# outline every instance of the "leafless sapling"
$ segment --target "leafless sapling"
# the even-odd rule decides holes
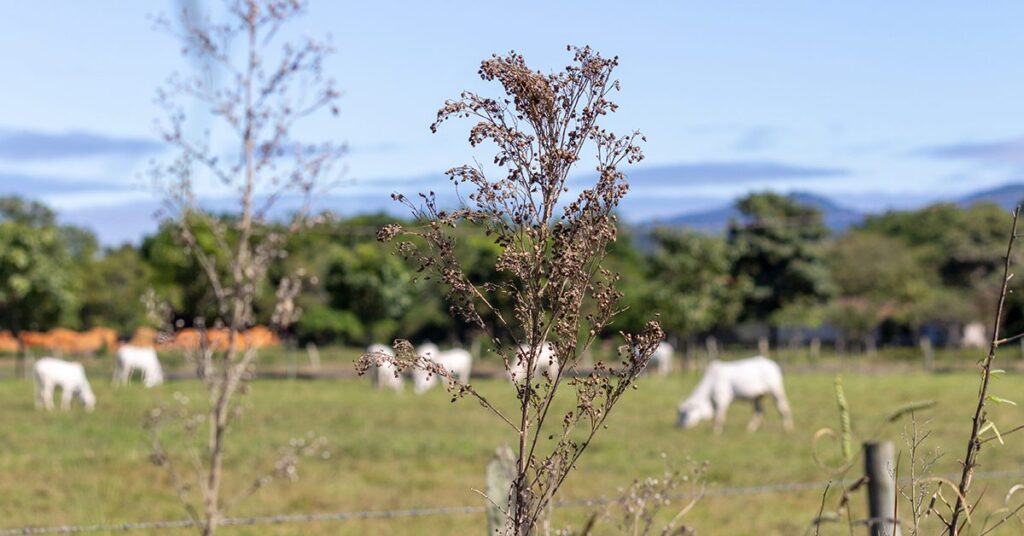
[[[960,534],[973,506],[968,503],[967,498],[970,492],[973,475],[978,463],[978,456],[982,446],[986,441],[984,436],[987,432],[1002,441],[996,424],[988,418],[987,407],[988,403],[1013,403],[990,392],[992,378],[1003,371],[993,368],[998,348],[1002,345],[1023,338],[1024,333],[1006,337],[1002,336],[1007,297],[1010,291],[1010,282],[1014,275],[1012,271],[1015,240],[1019,237],[1017,229],[1021,210],[1019,205],[1013,212],[1011,229],[1007,243],[999,294],[995,304],[995,312],[988,351],[986,355],[979,363],[980,377],[978,394],[964,456],[962,460],[962,470],[957,489],[957,497],[949,517],[945,523],[947,535],[954,536]],[[993,530],[1017,512],[1015,510],[995,526],[985,531]]]
[[[326,112],[338,113],[334,103],[340,94],[323,74],[324,59],[331,51],[330,45],[310,38],[299,44],[279,44],[274,40],[279,30],[307,10],[306,2],[298,0],[224,0],[222,20],[214,21],[183,8],[178,17],[158,19],[158,26],[180,40],[184,55],[202,66],[195,74],[173,75],[157,99],[168,114],[158,125],[164,141],[176,151],[172,162],[154,165],[153,177],[164,198],[168,216],[176,222],[183,247],[201,268],[216,304],[214,318],[196,318],[199,343],[185,353],[209,394],[201,409],[193,413],[183,394],[172,408],[154,408],[148,422],[153,438],[154,460],[170,470],[178,492],[202,535],[214,534],[226,511],[242,498],[258,490],[274,476],[292,476],[300,454],[314,455],[322,448],[322,439],[311,437],[292,441],[274,466],[231,500],[224,497],[224,459],[228,451],[228,433],[241,408],[235,398],[245,390],[257,352],[244,338],[244,331],[255,323],[254,305],[268,279],[268,267],[286,255],[286,238],[311,221],[308,211],[310,195],[330,185],[342,148],[332,143],[312,144],[299,142],[294,136],[296,124],[304,118]],[[300,271],[279,278],[271,323],[278,330],[288,326],[300,313],[294,302],[305,275]],[[184,109],[191,102],[201,103],[226,139],[191,136]],[[205,189],[235,196],[237,214],[216,218],[198,205],[197,191]],[[195,442],[178,458],[162,443],[161,425],[171,416]],[[301,199],[300,207],[287,226],[272,223],[272,211],[282,198]],[[213,344],[206,329],[217,326],[226,336],[221,344]],[[194,467],[184,472],[176,465],[183,460]],[[185,475],[196,475],[193,485]]]

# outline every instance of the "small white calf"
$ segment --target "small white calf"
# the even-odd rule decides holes
[[[36,393],[36,406],[45,408],[48,412],[53,410],[53,397],[55,388],[60,387],[62,391],[61,406],[62,410],[69,410],[73,397],[80,399],[87,411],[91,411],[95,408],[96,399],[88,381],[83,366],[79,363],[66,361],[50,357],[45,357],[38,360],[34,366],[34,373]]]
[[[540,354],[534,362],[533,372],[533,376],[537,377],[543,372],[549,380],[553,382],[558,375],[560,366],[556,353],[551,343],[545,343],[540,350]],[[515,361],[509,364],[508,376],[513,383],[519,383],[525,380],[529,359],[530,347],[525,344],[520,344]]]
[[[119,348],[117,353],[113,380],[115,385],[124,385],[128,383],[133,372],[138,369],[141,373],[144,386],[150,388],[163,383],[164,378],[157,354],[154,348],[150,347],[124,345]]]
[[[762,398],[767,395],[772,397],[783,420],[784,428],[788,431],[793,427],[790,409],[784,390],[782,372],[777,364],[763,355],[731,362],[712,361],[708,366],[704,376],[689,397],[679,404],[677,426],[689,428],[704,420],[713,419],[715,432],[720,433],[724,424],[727,410],[733,400],[751,400],[754,405],[754,414],[748,425],[748,431],[752,432],[757,430],[763,420]]]
[[[672,372],[673,368],[674,349],[672,345],[663,341],[656,348],[651,357],[649,367],[653,365],[656,369],[656,373],[660,376],[667,376]]]
[[[417,348],[417,354],[433,361],[439,364],[464,383],[468,383],[470,376],[472,361],[472,355],[467,350],[456,348],[441,352],[435,344],[427,342]],[[418,395],[431,388],[436,381],[435,375],[418,368],[413,371],[414,390]]]
[[[395,365],[390,362],[382,362],[372,373],[371,379],[375,387],[380,388],[389,388],[397,391],[401,391],[403,387],[403,379]],[[394,357],[394,352],[388,346],[381,344],[373,344],[367,348],[367,353],[382,353]]]

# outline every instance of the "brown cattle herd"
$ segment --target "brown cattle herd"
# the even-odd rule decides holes
[[[112,352],[119,346],[118,334],[113,328],[97,327],[89,330],[80,332],[62,328],[56,328],[46,332],[22,331],[16,336],[9,331],[0,331],[0,352],[13,353],[30,349],[38,349],[62,355],[93,355],[104,350]],[[151,328],[141,327],[134,332],[131,338],[125,344],[154,347],[159,351],[180,350],[197,347],[200,343],[202,334],[199,330],[188,328],[169,334],[160,333]],[[255,326],[237,335],[234,346],[238,350],[272,347],[280,344],[280,338],[269,329],[263,326]],[[206,331],[208,345],[216,350],[224,350],[228,348],[230,338],[228,328],[213,328]]]

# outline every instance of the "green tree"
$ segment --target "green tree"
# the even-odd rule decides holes
[[[209,279],[196,255],[190,252],[190,247],[200,249],[212,268],[221,278],[229,275],[229,257],[238,244],[237,217],[228,215],[214,216],[196,212],[186,217],[194,245],[187,245],[182,239],[180,222],[164,222],[156,233],[144,238],[139,251],[142,258],[149,267],[152,286],[157,295],[171,307],[175,316],[188,322],[198,318],[213,319],[221,315],[215,286],[209,284]],[[270,289],[278,282],[274,280],[261,280],[254,305],[254,313],[258,319],[265,322],[273,308],[273,293]],[[249,242],[254,245],[268,233],[279,230],[279,226],[269,225],[252,231]]]
[[[651,310],[659,312],[666,334],[674,339],[676,343],[702,332],[732,326],[739,316],[745,295],[750,288],[749,279],[734,277],[731,271],[734,260],[734,250],[722,238],[690,232],[659,230],[654,236],[658,249],[646,260],[645,287],[638,300],[631,300],[631,308],[638,310],[641,315],[647,315]]]
[[[1010,218],[1008,213],[997,205],[984,203],[965,208],[952,204],[938,204],[914,211],[892,212],[869,218],[863,226],[865,230],[883,234],[899,241],[902,249],[913,251],[921,260],[923,278],[935,280],[949,291],[962,294],[973,308],[974,318],[991,321],[1000,284],[999,275],[1003,261],[1002,256],[1005,250],[1005,229],[1009,226]],[[949,299],[938,296],[943,302]]]
[[[920,304],[930,296],[939,282],[933,271],[926,268],[919,252],[913,250],[897,239],[874,231],[853,230],[834,241],[828,249],[828,264],[841,299],[828,310],[829,319],[851,340],[864,338],[882,322],[889,320],[909,325],[916,330],[922,323]]]
[[[81,322],[84,327],[103,326],[113,328],[123,333],[131,332],[140,326],[148,323],[143,296],[151,287],[152,268],[142,258],[136,248],[126,245],[119,248],[108,251],[100,258],[88,264],[83,272],[81,288]]]
[[[747,319],[768,320],[774,312],[797,302],[803,306],[824,303],[834,292],[823,252],[823,241],[829,235],[819,210],[775,193],[759,193],[749,195],[736,203],[743,220],[731,222],[728,235],[729,244],[736,249],[736,259],[732,266],[732,275],[737,278],[749,278],[753,287],[746,297],[743,310]]]
[[[362,322],[366,336],[371,338],[352,342],[390,341],[396,334],[399,320],[412,305],[414,297],[411,286],[413,277],[406,265],[377,243],[363,243],[350,248],[339,248],[333,251],[331,262],[324,277],[324,287],[330,298],[330,305],[337,310],[347,310]]]
[[[76,328],[78,306],[75,261],[68,246],[67,236],[83,237],[82,233],[58,226],[52,211],[42,204],[14,197],[0,198],[0,317],[14,333],[27,329],[43,330],[59,325]]]

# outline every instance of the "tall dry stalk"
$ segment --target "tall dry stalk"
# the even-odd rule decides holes
[[[489,335],[506,369],[525,370],[525,379],[513,387],[517,401],[514,413],[499,407],[426,356],[417,356],[409,342],[396,341],[394,358],[379,352],[363,356],[358,366],[362,372],[387,360],[399,367],[425,370],[444,378],[454,397],[473,396],[507,426],[515,445],[516,467],[509,503],[500,505],[507,519],[506,534],[534,535],[559,489],[618,402],[646,366],[663,333],[657,322],[652,320],[641,335],[624,335],[628,348],[617,365],[597,363],[592,371],[579,368],[581,358],[620,310],[616,275],[602,267],[608,244],[616,239],[615,209],[629,188],[619,165],[642,160],[638,132],[619,137],[600,126],[601,119],[618,108],[608,97],[619,85],[611,76],[618,62],[586,48],[571,48],[573,63],[560,72],[546,74],[530,69],[522,56],[514,52],[482,61],[479,73],[484,81],[500,83],[504,94],[494,99],[466,91],[440,109],[432,130],[453,117],[475,120],[468,137],[471,146],[492,145],[497,149],[490,164],[463,165],[447,171],[462,204],[453,210],[442,209],[433,192],[414,200],[395,194],[414,214],[417,226],[408,230],[393,224],[382,229],[378,238],[385,241],[401,236],[397,251],[445,283],[452,312]],[[497,281],[472,281],[457,252],[455,228],[467,224],[481,226],[502,250],[494,267],[503,277]],[[560,367],[554,377],[535,373],[544,345],[550,343]],[[584,150],[594,155],[595,178],[571,182],[570,173],[583,158]],[[556,397],[566,386],[576,402],[566,414],[553,415]],[[563,201],[578,185],[580,191],[573,199]]]
[[[1018,235],[1017,229],[1021,208],[1019,205],[1013,212],[1011,230],[1007,244],[1000,291],[996,306],[988,353],[980,363],[980,384],[971,429],[962,461],[962,471],[958,486],[958,496],[946,525],[946,533],[952,536],[957,536],[963,528],[961,517],[970,513],[967,509],[973,507],[966,502],[974,471],[978,464],[978,455],[984,442],[980,437],[987,431],[992,430],[995,434],[999,433],[994,423],[988,419],[987,405],[990,401],[998,403],[1006,400],[990,394],[990,382],[994,372],[992,368],[998,348],[1002,345],[1024,337],[1024,333],[1008,337],[1001,337],[1002,325],[1006,300],[1009,290],[1009,285],[1013,275],[1011,271],[1013,248]]]
[[[298,0],[224,0],[224,20],[213,22],[184,9],[176,21],[161,19],[157,24],[180,40],[185,55],[204,67],[192,76],[174,75],[157,97],[167,112],[167,120],[160,125],[163,139],[178,152],[173,162],[154,168],[155,183],[163,190],[167,209],[178,225],[183,246],[204,272],[216,303],[215,318],[195,318],[200,335],[197,345],[186,352],[208,394],[208,404],[198,413],[192,413],[184,397],[179,396],[180,407],[170,410],[155,409],[151,416],[155,461],[169,469],[183,501],[203,535],[214,535],[226,510],[276,476],[292,476],[300,454],[314,454],[323,446],[320,438],[298,439],[282,452],[276,465],[231,500],[224,500],[224,463],[232,423],[241,410],[235,396],[244,392],[257,352],[244,338],[244,331],[255,323],[254,304],[267,283],[270,264],[286,255],[286,238],[310,222],[306,215],[309,196],[326,182],[342,149],[330,143],[311,145],[292,138],[297,120],[326,111],[336,112],[334,104],[339,94],[322,73],[323,60],[332,48],[312,39],[299,44],[273,44],[279,30],[306,11],[306,3]],[[207,434],[201,449],[191,448],[187,457],[198,482],[188,484],[165,447],[160,430],[168,416],[175,416],[189,439],[205,426]],[[279,330],[293,323],[299,312],[293,301],[303,285],[301,270],[278,280],[271,327]],[[184,110],[196,100],[209,112],[219,127],[226,127],[229,139],[194,139],[188,135]],[[238,212],[230,218],[215,218],[198,206],[196,188],[206,184],[235,197]],[[304,201],[289,225],[274,225],[268,220],[277,202],[288,195]],[[216,345],[208,336],[208,327],[220,327],[227,335]],[[194,487],[199,489],[199,499],[193,497]]]

